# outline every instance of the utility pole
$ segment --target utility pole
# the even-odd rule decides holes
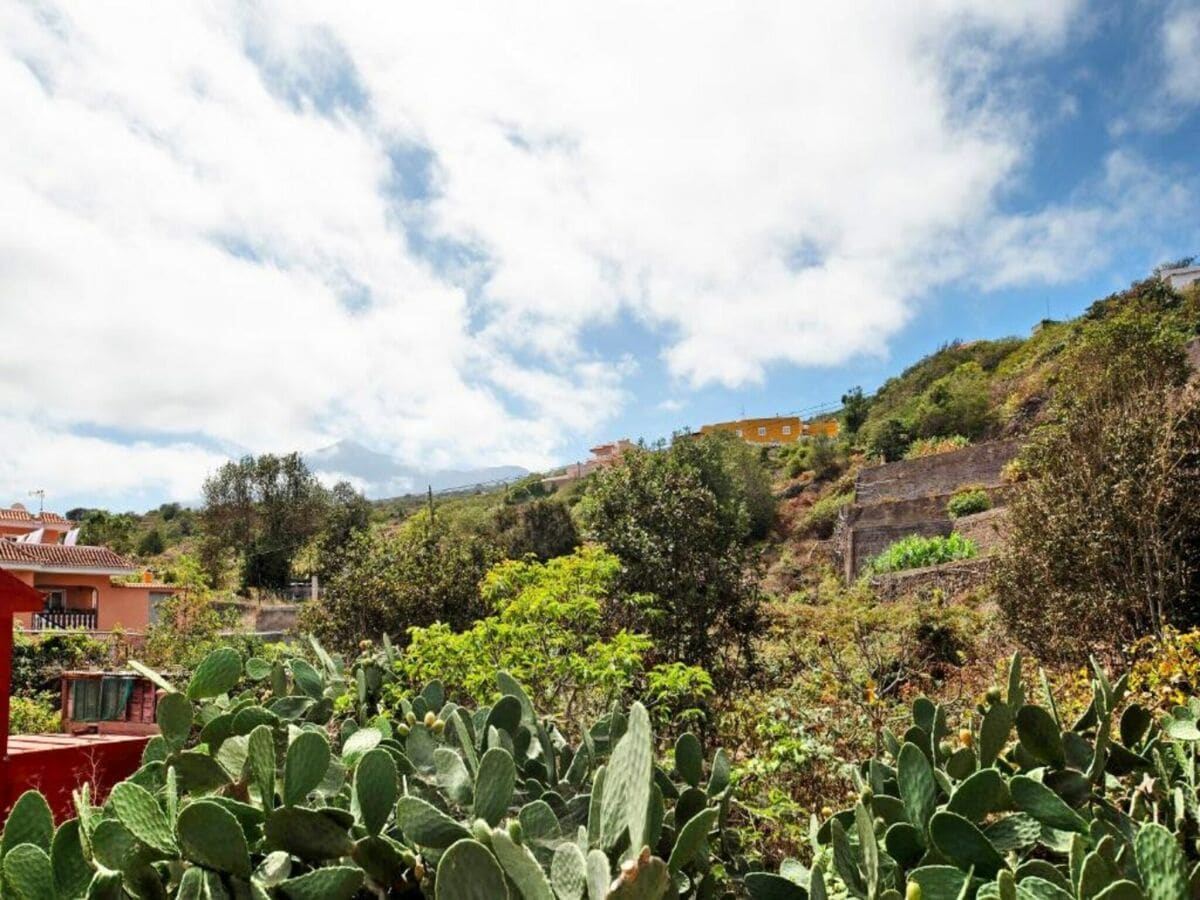
[[[44,513],[44,503],[45,489],[38,489],[29,492],[29,496],[37,496],[39,499],[39,517]]]

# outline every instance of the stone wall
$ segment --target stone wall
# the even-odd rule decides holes
[[[1008,511],[1007,507],[1002,506],[954,520],[954,531],[975,542],[978,547],[981,556],[991,555],[1002,547],[1007,535],[1007,525]]]
[[[861,527],[855,527],[849,530],[846,558],[850,578],[856,577],[863,569],[872,557],[876,556],[893,543],[901,539],[912,535],[931,536],[947,536],[954,530],[950,519],[943,514],[943,518],[902,524]]]
[[[861,469],[856,480],[856,502],[864,506],[889,501],[903,501],[951,494],[961,486],[977,484],[989,487],[1002,485],[1001,470],[1018,452],[1022,442],[1014,438],[974,445],[960,450]]]
[[[984,556],[945,564],[873,577],[870,583],[878,598],[885,601],[894,600],[907,596],[928,592],[937,589],[950,598],[967,590],[984,585],[989,580],[993,560]]]

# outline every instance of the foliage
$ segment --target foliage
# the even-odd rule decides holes
[[[919,398],[911,419],[913,430],[918,437],[930,438],[942,435],[956,435],[975,440],[985,436],[995,423],[995,414],[990,400],[986,373],[976,361],[961,364],[952,372],[934,382]]]
[[[729,465],[731,443],[707,437],[677,440],[667,451],[651,452],[638,448],[627,451],[618,463],[594,475],[579,511],[591,537],[601,542],[621,559],[620,589],[627,595],[653,594],[654,603],[638,609],[638,615],[621,624],[649,634],[662,658],[719,670],[718,649],[740,646],[746,654],[758,621],[759,597],[746,544],[752,531],[743,471]],[[758,477],[766,480],[761,465]]]
[[[147,626],[143,653],[148,663],[157,667],[190,671],[213,650],[229,640],[222,637],[222,633],[237,628],[239,624],[237,612],[233,608],[222,609],[210,593],[201,590],[178,593],[161,601],[157,607],[157,620]]]
[[[382,633],[402,638],[411,626],[427,626],[439,621],[452,629],[464,629],[484,612],[478,585],[496,558],[495,550],[483,538],[451,531],[441,517],[418,513],[396,533],[369,530],[356,532],[337,554],[319,602],[307,604],[301,613],[300,626],[336,648],[348,651],[356,646],[363,635]]]
[[[853,491],[846,493],[832,493],[816,501],[808,510],[803,520],[802,526],[805,532],[819,539],[828,539],[833,533],[838,517],[842,510],[853,503],[855,496]]]
[[[204,482],[203,491],[205,504],[201,516],[205,537],[205,555],[212,577],[218,579],[220,555],[231,551],[241,558],[241,579],[243,587],[283,588],[290,580],[292,560],[304,545],[320,531],[324,523],[328,498],[324,490],[297,452],[282,456],[267,454],[228,462]]]
[[[648,637],[623,630],[612,632],[607,623],[627,617],[608,608],[633,603],[619,594],[620,561],[614,555],[592,547],[547,562],[507,561],[496,565],[482,581],[482,597],[488,614],[460,633],[443,623],[409,629],[409,644],[397,664],[401,689],[439,678],[454,694],[483,704],[495,699],[495,672],[499,668],[509,671],[525,685],[538,708],[547,709],[571,722],[598,715],[632,685],[650,645]]]
[[[130,552],[134,549],[134,535],[137,523],[134,514],[130,513],[113,514],[105,510],[96,509],[86,511],[80,521],[79,544],[106,546],[123,555]]]
[[[970,445],[970,441],[961,435],[952,435],[947,437],[939,437],[919,438],[912,442],[904,456],[905,459],[915,459],[962,449]]]
[[[846,432],[852,436],[856,435],[867,419],[871,403],[870,399],[865,397],[861,387],[856,386],[841,396],[842,410],[842,422]]]
[[[1129,688],[1131,696],[1142,705],[1159,712],[1168,713],[1176,707],[1185,706],[1190,697],[1200,694],[1200,629],[1184,632],[1168,627],[1161,636],[1149,636],[1139,639],[1128,649],[1133,662],[1129,670]]]
[[[894,462],[904,458],[913,441],[912,430],[904,420],[894,417],[885,420],[877,425],[870,433],[867,442],[867,448],[869,455],[887,462]]]
[[[61,728],[61,713],[56,709],[50,694],[40,694],[31,696],[12,696],[10,701],[9,735],[58,733]]]
[[[1129,312],[1089,323],[1079,344],[1063,361],[1052,421],[1036,432],[1020,458],[1029,477],[1009,507],[1008,551],[1000,558],[997,593],[1009,628],[1045,656],[1077,656],[1096,645],[1119,646],[1147,633],[1158,634],[1169,624],[1187,628],[1198,621],[1193,600],[1200,588],[1200,507],[1194,502],[1200,471],[1200,389],[1186,383],[1188,371],[1178,332],[1155,316]]]
[[[867,570],[873,573],[880,574],[930,566],[975,557],[978,553],[978,547],[973,541],[957,533],[952,533],[948,536],[935,535],[931,536],[911,535],[896,541],[868,562]]]
[[[347,481],[340,481],[330,490],[323,525],[320,532],[316,535],[318,564],[315,571],[323,578],[329,574],[336,561],[338,551],[350,541],[354,534],[369,527],[372,507],[369,501]]]
[[[957,490],[947,502],[946,511],[951,518],[957,518],[989,510],[992,506],[991,498],[986,489],[979,487],[970,487]]]
[[[161,534],[156,528],[152,528],[144,533],[138,542],[136,550],[138,556],[145,557],[158,555],[164,552],[165,548],[165,544]]]
[[[512,892],[527,898],[621,898],[711,897],[727,886],[721,826],[730,804],[729,758],[719,750],[706,777],[700,742],[688,734],[677,743],[673,771],[656,766],[650,716],[641,704],[610,709],[573,748],[549,719],[539,718],[520,684],[501,670],[497,703],[472,710],[447,701],[437,680],[401,700],[402,717],[394,722],[376,714],[379,692],[395,656],[390,646],[348,664],[313,644],[317,665],[298,659],[273,664],[223,648],[205,658],[182,693],[160,679],[167,693],[158,704],[160,734],[148,743],[140,770],[113,788],[105,805],[95,807],[86,787],[75,795],[77,816],[55,829],[45,799],[33,791],[22,796],[12,810],[0,849],[5,896],[25,900],[132,895],[139,897],[239,897],[347,900],[357,895],[420,898],[504,898]],[[334,699],[353,696],[348,716],[333,720]]]
[[[517,505],[506,504],[496,509],[493,525],[496,544],[506,559],[521,559],[530,554],[542,562],[571,553],[581,544],[578,530],[566,505],[556,500],[535,499],[530,502]]]
[[[1045,708],[1035,703],[1022,678],[1019,654],[1011,662],[1007,691],[995,686],[955,734],[943,708],[922,696],[913,701],[911,725],[900,734],[884,730],[884,750],[854,770],[857,802],[812,826],[815,861],[811,871],[796,860],[785,861],[778,875],[749,875],[744,882],[754,900],[785,896],[788,883],[805,885],[813,894],[836,885],[856,897],[974,897],[988,900],[1013,897],[1083,899],[1108,896],[1149,900],[1191,896],[1200,875],[1196,839],[1200,832],[1196,772],[1199,704],[1181,707],[1156,725],[1150,711],[1134,703],[1124,708],[1126,678],[1113,682],[1096,666],[1090,707],[1074,725],[1062,721],[1053,697],[1047,693]]]
[[[107,644],[80,632],[63,631],[45,632],[29,635],[19,629],[13,631],[12,691],[13,695],[35,696],[41,692],[58,689],[61,673],[65,670],[103,666],[110,661],[111,652]]]

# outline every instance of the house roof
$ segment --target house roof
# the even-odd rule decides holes
[[[0,521],[10,522],[27,522],[31,523],[35,520],[30,513],[22,507],[17,506],[8,508],[0,507]]]
[[[43,524],[54,525],[60,525],[70,527],[73,523],[68,519],[61,515],[56,513],[43,511],[37,517]]]
[[[185,589],[179,584],[170,584],[163,582],[147,582],[143,581],[129,582],[114,581],[112,586],[116,588],[131,589],[142,589],[154,591],[166,591],[181,592]]]
[[[72,571],[85,570],[123,573],[137,571],[131,561],[107,548],[94,546],[69,546],[57,544],[29,544],[0,540],[0,562],[5,568],[43,570]]]

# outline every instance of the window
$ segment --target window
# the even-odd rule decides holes
[[[54,589],[46,592],[46,608],[53,610],[60,610],[65,608],[65,590],[61,589]]]
[[[792,426],[788,425],[784,425],[782,428],[782,433],[785,435],[790,435],[792,432]]]
[[[764,426],[759,426],[757,429],[758,436],[762,437],[766,436],[767,432],[767,428]]]

